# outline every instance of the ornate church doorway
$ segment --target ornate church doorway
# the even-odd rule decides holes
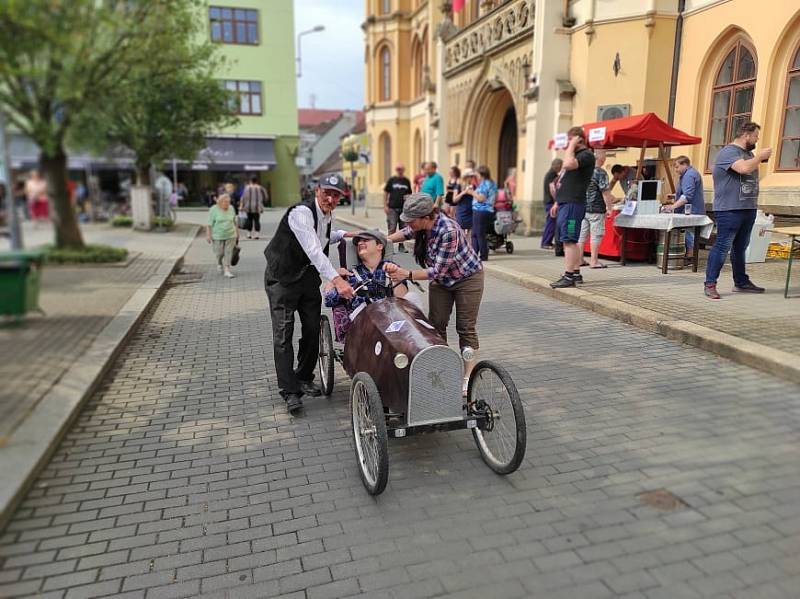
[[[506,111],[500,130],[498,149],[498,171],[496,175],[498,186],[502,185],[509,173],[509,168],[515,168],[517,164],[518,136],[516,113],[512,103]]]

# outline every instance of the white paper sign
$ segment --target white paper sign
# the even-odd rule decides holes
[[[396,321],[392,322],[386,330],[387,333],[397,332],[401,330],[406,321],[404,320],[400,320],[402,321]]]
[[[606,127],[597,127],[589,130],[589,143],[596,142],[600,142],[604,141],[606,134]]]
[[[432,330],[434,329],[434,327],[426,321],[422,319],[416,319],[416,321],[425,327]]]
[[[557,133],[554,138],[554,149],[558,150],[567,148],[568,143],[568,137],[567,133]]]
[[[633,216],[635,212],[636,208],[637,202],[633,200],[627,200],[621,212],[622,215],[629,216]]]

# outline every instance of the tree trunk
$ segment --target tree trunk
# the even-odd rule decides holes
[[[69,194],[67,183],[68,174],[67,165],[67,157],[63,147],[59,146],[53,155],[47,157],[43,152],[40,156],[40,169],[47,182],[50,205],[53,212],[52,216],[55,232],[55,238],[56,246],[60,248],[84,248],[83,238]]]
[[[136,164],[136,171],[137,185],[144,186],[151,186],[150,175],[150,165],[149,163],[145,165]]]

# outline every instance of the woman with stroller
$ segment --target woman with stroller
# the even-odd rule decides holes
[[[414,193],[407,197],[400,218],[407,226],[388,237],[388,241],[394,242],[415,239],[414,254],[416,261],[421,268],[410,270],[388,262],[384,268],[394,282],[429,280],[429,319],[439,335],[446,341],[448,324],[454,303],[456,311],[456,328],[459,339],[459,344],[465,364],[464,392],[473,367],[479,345],[476,326],[484,285],[484,273],[480,260],[466,239],[464,232],[458,224],[441,212],[428,194]]]
[[[482,165],[477,170],[479,180],[477,188],[471,192],[473,197],[472,208],[473,213],[472,246],[479,255],[481,261],[487,261],[489,252],[487,236],[489,229],[493,226],[494,214],[494,205],[497,194],[497,186],[491,178],[489,167]]]

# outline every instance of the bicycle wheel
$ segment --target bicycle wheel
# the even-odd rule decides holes
[[[372,495],[377,495],[383,492],[388,480],[388,438],[383,407],[377,388],[371,377],[363,372],[358,372],[353,380],[351,387],[351,403],[352,423],[355,451],[359,467],[359,473],[366,490]]]
[[[330,396],[332,392],[334,383],[334,352],[333,341],[329,319],[326,315],[322,315],[320,321],[320,334],[319,343],[318,366],[322,391],[324,395]]]
[[[515,384],[505,369],[490,361],[481,361],[474,368],[470,376],[468,387],[468,404],[473,413],[486,413],[486,421],[480,427],[472,429],[474,438],[484,462],[497,474],[508,474],[515,471],[521,463],[525,455],[527,438],[524,411]]]

